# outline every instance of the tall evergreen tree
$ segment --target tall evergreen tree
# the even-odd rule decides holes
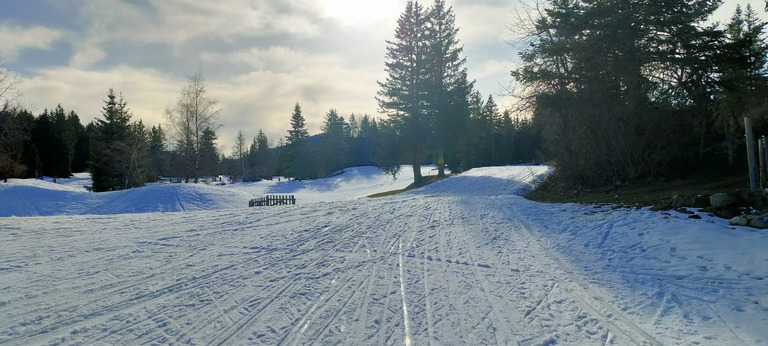
[[[483,123],[483,130],[485,131],[482,135],[487,143],[485,156],[488,165],[498,165],[499,162],[497,154],[499,131],[500,114],[497,106],[491,94],[489,95],[484,104],[481,113],[481,120]]]
[[[199,154],[198,171],[201,176],[209,176],[218,175],[220,172],[220,156],[217,147],[217,140],[218,140],[216,132],[210,127],[205,127],[202,131],[198,152]]]
[[[252,166],[255,173],[255,177],[261,179],[270,178],[275,174],[274,169],[275,169],[271,150],[269,146],[269,139],[261,128],[254,139],[251,148],[251,153],[253,162]]]
[[[689,137],[685,119],[677,116],[677,111],[689,102],[690,98],[672,97],[680,78],[672,78],[682,71],[693,71],[695,66],[685,66],[693,52],[684,41],[704,35],[702,23],[719,4],[719,0],[677,0],[665,1],[631,0],[592,1],[574,0],[550,1],[542,16],[533,24],[532,43],[521,55],[523,63],[521,68],[513,71],[513,76],[527,88],[535,105],[534,115],[537,122],[544,128],[549,151],[558,160],[559,172],[572,181],[590,184],[632,180],[655,175],[672,161],[680,139]]]
[[[296,102],[290,121],[291,127],[286,138],[285,150],[287,169],[287,174],[297,179],[303,179],[310,178],[311,165],[309,163],[309,155],[307,143],[309,136],[304,116],[303,116],[300,104]]]
[[[70,111],[67,117],[68,127],[72,129],[74,142],[73,151],[73,156],[71,166],[73,172],[84,172],[88,169],[89,151],[89,140],[87,131],[80,121],[79,116],[74,111]]]
[[[70,112],[69,118],[61,105],[59,105],[50,112],[46,109],[35,121],[35,125],[32,135],[34,143],[39,152],[39,156],[44,174],[50,176],[69,177],[72,172],[72,165],[75,154],[75,148],[77,143],[78,137],[77,131],[81,128],[78,117],[74,112]]]
[[[355,156],[356,164],[359,165],[370,165],[374,164],[377,156],[379,143],[379,131],[378,124],[375,118],[372,118],[366,114],[360,118],[359,125],[359,131],[356,136],[356,144],[354,147],[357,152]]]
[[[451,7],[446,7],[445,0],[436,0],[426,15],[427,67],[427,84],[426,93],[429,114],[432,122],[433,134],[433,143],[437,156],[447,158],[449,163],[455,168],[459,167],[458,154],[461,146],[466,144],[466,128],[468,123],[469,115],[467,99],[471,91],[473,83],[467,80],[466,58],[461,56],[463,49],[457,36],[459,30],[455,24],[455,16]],[[439,165],[439,177],[444,175],[443,166]]]
[[[428,86],[427,72],[428,47],[426,39],[426,24],[424,8],[416,1],[407,1],[405,11],[399,16],[394,41],[387,41],[385,69],[388,75],[384,82],[378,82],[380,89],[377,93],[377,101],[382,112],[387,114],[389,122],[397,139],[395,152],[401,152],[400,157],[391,162],[379,162],[389,171],[397,171],[400,163],[412,164],[414,183],[420,183],[422,179],[420,166],[426,162],[430,148],[428,144],[432,134],[431,123],[427,107],[426,90]]]
[[[90,145],[91,158],[89,166],[93,181],[93,189],[97,192],[141,186],[153,177],[148,176],[149,164],[146,142],[146,130],[141,122],[132,124],[130,120],[132,117],[121,95],[119,100],[111,88],[102,111],[103,119],[97,119],[93,124]]]
[[[331,109],[326,113],[324,122],[321,128],[323,136],[321,147],[318,155],[319,159],[318,165],[320,176],[325,176],[345,167],[348,163],[349,149],[349,142],[350,132],[349,125],[345,122],[344,117],[338,115],[336,109]]]
[[[721,91],[718,107],[718,119],[725,135],[728,162],[731,167],[734,163],[734,154],[737,138],[741,138],[742,118],[748,116],[753,118],[757,126],[764,127],[768,124],[768,118],[760,113],[765,113],[765,94],[768,90],[768,79],[766,75],[766,55],[768,47],[763,36],[766,23],[760,21],[752,8],[748,4],[744,12],[738,4],[736,9],[724,32],[725,40],[718,64],[720,73],[719,84]]]
[[[169,170],[169,164],[168,160],[170,159],[167,150],[167,139],[164,131],[161,125],[157,125],[152,127],[150,130],[148,147],[150,159],[152,163],[152,170],[158,175],[162,175],[166,176],[172,174]]]

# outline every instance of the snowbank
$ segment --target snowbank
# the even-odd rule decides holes
[[[88,174],[79,173],[72,178],[61,178],[55,183],[48,177],[41,180],[29,179],[10,179],[7,184],[0,183],[0,217],[17,216],[34,216],[110,214],[239,209],[247,206],[250,199],[266,194],[296,194],[298,204],[354,199],[376,193],[405,188],[413,180],[411,168],[405,168],[396,180],[373,167],[352,167],[344,170],[342,174],[322,179],[302,181],[266,181],[228,184],[224,186],[203,184],[149,184],[144,187],[127,190],[99,193],[89,193],[84,186],[92,185]],[[434,167],[426,166],[421,169],[424,175],[436,174]]]

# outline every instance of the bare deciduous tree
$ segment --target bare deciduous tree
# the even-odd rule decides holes
[[[246,157],[248,153],[248,149],[245,137],[242,131],[243,130],[239,130],[233,148],[233,159],[239,160],[241,171],[242,169],[242,174],[241,178],[245,179],[246,174],[245,163]]]
[[[1,55],[0,57],[0,108],[7,109],[12,106],[19,96],[17,88],[20,79],[17,74],[9,70],[6,65],[5,60]]]
[[[202,133],[207,128],[216,129],[220,126],[215,123],[220,110],[216,108],[218,101],[207,97],[207,87],[202,74],[199,72],[189,78],[185,86],[181,91],[175,107],[166,109],[165,114],[171,129],[171,134],[176,146],[176,150],[180,153],[183,161],[186,181],[189,181],[190,176],[194,177],[194,181],[198,182],[200,161],[200,148]]]

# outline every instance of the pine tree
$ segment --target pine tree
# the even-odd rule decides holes
[[[148,155],[146,130],[141,121],[137,123],[131,123],[131,115],[121,95],[119,100],[111,88],[102,111],[103,119],[97,119],[93,124],[90,144],[91,160],[89,166],[93,181],[93,189],[97,192],[141,186],[146,182],[154,178],[148,174],[151,170]]]
[[[80,121],[79,116],[74,111],[70,111],[67,117],[68,128],[72,129],[74,141],[73,150],[73,156],[71,166],[73,172],[86,172],[89,158],[89,140],[87,131]]]
[[[75,148],[78,138],[76,131],[78,130],[79,120],[74,112],[70,112],[69,118],[61,105],[59,105],[50,112],[46,109],[35,121],[35,126],[32,132],[32,139],[39,151],[41,161],[44,175],[55,177],[67,177],[71,175],[72,171],[72,165],[75,153]]]
[[[656,175],[685,150],[690,151],[689,139],[693,138],[689,118],[679,116],[691,103],[700,99],[701,86],[681,88],[688,78],[696,78],[696,84],[701,84],[700,71],[706,70],[699,63],[706,60],[688,42],[711,42],[704,38],[711,33],[702,24],[720,3],[716,0],[674,1],[626,0],[596,1],[563,0],[549,2],[541,17],[532,24],[531,45],[521,53],[522,67],[512,72],[513,76],[525,87],[523,97],[533,105],[534,119],[545,131],[547,149],[557,161],[561,176],[573,182],[594,185],[618,181],[630,181]]]
[[[381,111],[387,114],[389,123],[394,131],[397,147],[394,151],[402,154],[390,162],[379,162],[385,170],[395,172],[399,169],[400,159],[412,165],[415,183],[420,183],[422,179],[420,166],[425,162],[429,153],[428,142],[431,136],[431,123],[427,107],[426,91],[428,87],[427,72],[427,59],[426,24],[424,9],[418,2],[408,1],[405,10],[399,17],[394,41],[387,41],[385,69],[388,75],[384,82],[378,82],[380,90],[376,94]]]
[[[345,167],[348,163],[349,147],[348,143],[350,130],[350,126],[345,122],[344,117],[338,115],[336,109],[331,109],[326,114],[324,122],[321,128],[323,136],[323,138],[319,154],[320,161],[318,164],[320,171],[320,176],[325,176]]]
[[[210,176],[219,174],[221,161],[217,147],[217,140],[218,140],[216,132],[210,127],[205,127],[202,131],[199,147],[198,171],[201,176]]]
[[[263,179],[270,179],[274,174],[274,164],[271,150],[269,146],[269,139],[261,128],[254,139],[251,147],[251,151],[253,160],[253,166],[256,178]]]
[[[469,115],[467,99],[474,83],[467,80],[466,59],[461,56],[463,49],[457,37],[459,29],[455,25],[455,16],[451,7],[446,7],[445,0],[435,0],[433,6],[427,11],[426,20],[426,40],[428,45],[427,56],[427,98],[428,108],[433,128],[433,144],[439,157],[445,158],[454,168],[458,167],[458,153],[460,146],[464,144],[466,139],[466,128],[468,123]],[[439,165],[439,177],[444,175],[443,166]]]
[[[152,163],[152,169],[156,175],[172,175],[169,171],[169,159],[167,151],[166,135],[160,124],[152,127],[150,130],[148,147],[150,159]]]
[[[359,152],[355,156],[357,165],[373,165],[377,156],[379,143],[379,130],[377,122],[375,118],[372,118],[366,114],[360,118],[359,127],[359,131],[356,137],[356,145],[353,147]]]
[[[766,23],[760,21],[752,8],[748,4],[744,12],[738,4],[736,9],[724,32],[725,40],[718,64],[720,72],[719,84],[721,91],[718,107],[718,120],[724,131],[728,162],[730,166],[734,165],[735,140],[742,135],[742,117],[752,115],[758,126],[764,126],[768,121],[765,116],[759,118],[764,101],[764,96],[768,88],[768,79],[766,75],[766,55],[768,47],[763,36]]]
[[[498,165],[497,148],[498,148],[499,126],[500,116],[498,107],[493,99],[492,95],[489,95],[481,111],[481,117],[483,132],[481,135],[485,140],[487,144],[485,145],[487,152],[484,154],[487,158],[487,165]]]
[[[290,121],[291,127],[286,138],[285,148],[286,152],[287,174],[297,179],[305,179],[311,177],[308,173],[311,169],[309,162],[309,156],[307,144],[307,140],[309,136],[304,117],[303,118],[301,107],[298,102],[295,105]]]

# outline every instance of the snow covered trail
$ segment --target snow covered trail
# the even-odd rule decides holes
[[[681,234],[690,234],[691,220],[648,212],[613,211],[572,205],[544,205],[525,200],[518,195],[547,170],[546,166],[476,169],[408,193],[385,198],[339,201],[272,208],[98,216],[66,216],[0,219],[0,344],[84,343],[113,344],[140,343],[243,344],[567,344],[759,344],[767,341],[768,303],[764,282],[765,252],[754,253],[756,247],[768,245],[768,237],[754,232],[715,239],[725,245],[744,245],[743,255],[718,256],[707,252],[708,241],[697,246],[668,230],[678,227]],[[695,229],[711,235],[733,230],[705,221]],[[699,261],[709,262],[708,272],[686,267]],[[668,225],[651,229],[648,224],[660,221]],[[719,264],[729,260],[731,270]]]

